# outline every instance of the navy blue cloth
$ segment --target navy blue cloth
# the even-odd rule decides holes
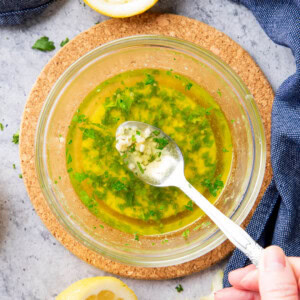
[[[276,92],[272,113],[271,160],[274,175],[271,183],[264,195],[247,228],[247,232],[262,246],[277,245],[284,249],[287,256],[300,256],[300,0],[241,0],[236,2],[244,5],[251,10],[262,27],[270,38],[276,43],[291,48],[296,61],[296,73],[285,80]],[[228,273],[233,270],[250,264],[249,260],[239,250],[235,250],[225,270],[224,287],[230,286],[228,279]]]
[[[54,0],[0,0],[0,25],[14,25],[23,23],[26,19],[31,18],[41,13],[50,3],[54,2]]]

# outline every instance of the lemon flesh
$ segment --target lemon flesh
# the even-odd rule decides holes
[[[90,6],[91,8],[104,15],[117,18],[121,18],[128,17],[142,13],[152,7],[158,0],[84,0],[86,4]]]
[[[56,300],[137,300],[137,298],[132,290],[124,283],[120,280],[113,277],[95,277],[91,278],[87,278],[76,282],[71,285],[57,296]]]

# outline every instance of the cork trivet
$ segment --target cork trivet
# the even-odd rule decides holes
[[[127,36],[143,34],[158,34],[180,38],[194,43],[213,52],[229,65],[241,78],[249,89],[257,103],[264,124],[267,142],[267,165],[263,183],[256,204],[242,226],[247,225],[256,207],[270,182],[272,174],[270,159],[270,144],[271,126],[270,122],[271,108],[274,96],[271,86],[261,70],[247,52],[225,34],[201,22],[181,16],[169,14],[145,14],[126,19],[111,19],[103,22],[78,35],[58,52],[45,67],[39,76],[30,94],[24,110],[20,138],[20,155],[24,181],[30,198],[35,209],[47,228],[64,246],[81,259],[102,270],[122,276],[140,279],[164,279],[184,276],[204,269],[218,262],[233,251],[233,245],[227,241],[209,253],[195,260],[176,266],[156,268],[148,268],[128,266],[110,260],[86,248],[67,233],[54,216],[43,197],[36,174],[34,158],[34,140],[38,119],[44,102],[50,90],[59,77],[70,65],[87,52],[106,42]]]

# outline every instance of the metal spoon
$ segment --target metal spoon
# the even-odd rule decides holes
[[[254,265],[258,266],[262,253],[263,248],[258,244],[239,226],[221,212],[213,205],[187,181],[184,174],[184,161],[183,156],[178,146],[171,138],[158,128],[145,123],[134,121],[129,121],[121,124],[116,131],[116,136],[126,128],[136,128],[140,131],[144,131],[147,127],[154,131],[159,130],[161,136],[169,140],[169,142],[162,152],[160,161],[155,161],[150,164],[143,173],[139,171],[135,173],[140,179],[149,184],[158,187],[162,187],[175,186],[182,190],[196,205],[200,207],[213,222],[220,228],[230,241],[250,259]]]

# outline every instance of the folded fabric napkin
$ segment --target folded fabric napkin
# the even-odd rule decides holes
[[[272,113],[271,159],[273,171],[273,179],[256,210],[247,228],[247,232],[262,246],[266,247],[272,244],[280,246],[288,256],[300,256],[300,0],[233,0],[244,5],[251,10],[269,37],[276,43],[290,48],[295,56],[296,64],[296,73],[285,80],[276,92]],[[243,267],[251,262],[239,250],[235,250],[225,270],[224,286],[230,286],[227,276],[230,271]]]
[[[50,3],[54,2],[54,0],[0,0],[0,25],[13,25],[20,24],[27,19],[36,15],[42,12]]]

